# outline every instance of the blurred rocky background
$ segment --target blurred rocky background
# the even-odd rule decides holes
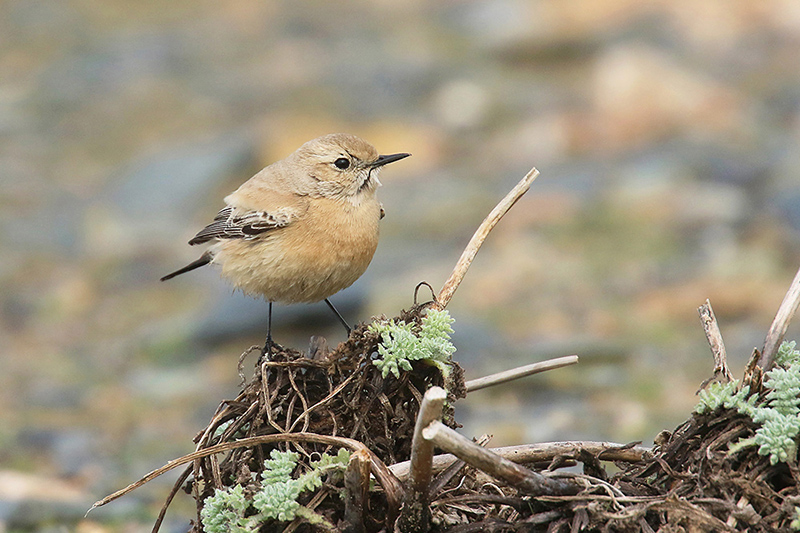
[[[561,439],[645,440],[685,420],[713,363],[695,309],[711,298],[736,376],[764,335],[800,261],[800,4],[794,0],[602,0],[376,1],[112,0],[4,0],[0,10],[0,531],[148,531],[176,473],[82,519],[90,503],[193,448],[191,439],[222,400],[238,392],[237,358],[245,348],[263,341],[267,305],[234,293],[210,267],[162,285],[157,278],[198,256],[185,242],[222,207],[221,198],[262,167],[316,136],[341,130],[363,136],[384,153],[409,151],[413,157],[384,170],[382,242],[365,277],[332,300],[352,323],[412,305],[414,286],[423,279],[439,289],[473,231],[492,207],[534,165],[543,174],[490,236],[452,302],[458,358],[471,378],[555,355],[579,354],[581,365],[478,393],[457,406],[467,435],[495,434],[494,445]],[[324,334],[334,346],[345,337],[325,305],[276,307],[277,341],[303,348],[312,334]],[[185,531],[192,513],[190,499],[179,495],[162,530]],[[248,375],[256,358],[244,361]],[[800,337],[797,323],[788,338]]]

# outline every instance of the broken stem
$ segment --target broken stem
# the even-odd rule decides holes
[[[440,310],[446,307],[463,279],[470,265],[489,233],[504,215],[529,188],[531,184],[540,173],[537,169],[533,168],[495,207],[479,226],[463,252],[450,277],[446,282],[440,292],[434,305]]]
[[[368,496],[370,467],[370,456],[363,450],[358,450],[351,455],[344,477],[345,491],[344,533],[361,533],[365,532],[364,521],[364,512]]]
[[[446,391],[439,387],[432,387],[424,394],[416,421],[412,443],[409,481],[401,513],[396,528],[402,533],[425,532],[430,529],[429,489],[432,473],[432,462],[434,446],[432,442],[423,438],[422,431],[431,423],[441,419],[443,406],[447,396]]]
[[[712,352],[715,364],[713,378],[714,379],[720,375],[724,376],[727,383],[734,379],[728,367],[726,351],[719,326],[709,300],[707,299],[705,303],[697,309],[700,316],[703,328]],[[705,387],[710,380],[708,380],[701,385],[701,389]]]

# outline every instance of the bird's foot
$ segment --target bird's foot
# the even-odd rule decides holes
[[[263,348],[261,352],[260,360],[270,360],[273,352],[273,347],[278,348],[278,347],[272,340],[271,336],[268,336],[266,340]]]

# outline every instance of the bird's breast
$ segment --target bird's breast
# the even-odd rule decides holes
[[[319,198],[312,200],[303,216],[285,227],[267,233],[262,237],[248,241],[238,240],[222,241],[217,245],[215,263],[221,263],[223,275],[231,280],[236,287],[251,295],[260,295],[271,301],[290,303],[320,301],[351,285],[362,275],[371,261],[378,243],[380,212],[380,203],[373,197],[357,204],[347,201]]]

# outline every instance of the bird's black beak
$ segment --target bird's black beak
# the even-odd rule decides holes
[[[406,153],[396,153],[398,154],[384,155],[379,155],[376,161],[371,164],[372,168],[380,167],[387,164],[403,159],[411,155],[412,154]]]

